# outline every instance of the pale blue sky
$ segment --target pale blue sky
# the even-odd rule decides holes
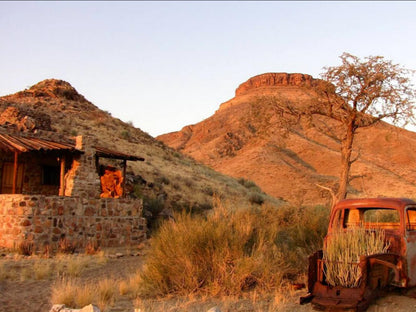
[[[24,89],[44,79],[53,78],[66,80],[96,106],[125,121],[132,121],[134,125],[154,136],[181,129],[185,125],[197,123],[213,114],[220,104],[232,98],[238,85],[253,76],[267,72],[301,72],[319,78],[323,66],[340,65],[339,57],[344,51],[360,56],[381,55],[410,69],[416,69],[416,46],[414,36],[416,29],[416,2],[376,1],[367,2],[283,1],[250,2],[246,1],[167,2],[107,2],[28,2],[0,2],[0,95],[10,94]]]

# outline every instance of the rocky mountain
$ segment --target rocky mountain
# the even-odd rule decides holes
[[[101,110],[76,91],[68,82],[54,79],[47,79],[23,91],[10,95],[0,97],[0,126],[5,127],[12,131],[22,131],[36,134],[46,131],[53,131],[68,137],[79,135],[87,135],[97,138],[98,145],[129,154],[144,157],[144,162],[128,161],[130,195],[144,198],[147,209],[152,212],[170,208],[176,209],[199,210],[212,208],[212,196],[215,194],[240,206],[258,205],[264,201],[277,205],[281,203],[274,198],[265,194],[253,184],[248,186],[231,177],[219,173],[172,149],[131,124],[112,117],[110,113]]]
[[[330,106],[326,97],[322,95],[323,86],[329,91],[331,86],[323,81],[304,74],[268,73],[250,78],[236,89],[235,97],[221,105],[214,115],[194,125],[185,126],[181,131],[161,135],[157,138],[171,147],[200,161],[218,171],[236,177],[243,177],[253,181],[269,194],[295,204],[310,204],[327,203],[330,198],[330,193],[317,185],[336,188],[340,167],[340,139],[343,133],[341,125],[324,113],[338,108]],[[358,159],[352,164],[352,178],[349,191],[349,197],[385,196],[406,197],[416,197],[416,133],[395,127],[381,121],[375,126],[359,129],[354,146],[353,157]],[[328,96],[336,97],[332,91]]]

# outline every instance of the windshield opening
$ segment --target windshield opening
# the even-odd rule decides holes
[[[346,209],[344,211],[344,218],[342,218],[342,212],[340,211],[336,216],[334,220],[334,226],[338,227],[343,219],[342,228],[349,228],[359,226],[363,226],[369,229],[373,228],[390,229],[399,229],[400,225],[400,216],[399,211],[394,209],[384,208],[378,208],[368,208]]]

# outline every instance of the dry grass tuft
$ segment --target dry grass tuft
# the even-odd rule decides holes
[[[8,278],[7,269],[6,270],[5,266],[3,262],[0,262],[0,281],[2,281]]]
[[[94,255],[99,253],[100,251],[100,247],[97,241],[93,240],[89,240],[86,245],[85,248],[85,253],[88,255]]]
[[[63,238],[59,240],[58,245],[58,251],[61,253],[68,254],[72,254],[74,253],[76,249],[76,245],[72,242],[70,241],[66,238]]]
[[[54,303],[64,304],[68,307],[75,307],[76,305],[76,301],[75,301],[77,296],[76,293],[79,288],[79,284],[78,286],[75,281],[71,279],[61,279],[60,281],[56,282],[52,289],[52,293],[51,300]]]
[[[141,274],[140,270],[137,273],[132,276],[127,280],[122,280],[119,285],[119,289],[120,295],[125,296],[127,296],[132,299],[137,298],[140,292]]]
[[[324,253],[323,258],[325,262],[325,271],[326,280],[331,286],[358,287],[361,280],[361,272],[358,265],[361,254],[366,256],[374,254],[387,252],[389,245],[385,243],[385,232],[381,229],[373,229],[370,231],[366,230],[364,226],[358,226],[345,231],[341,229],[332,233],[327,240],[323,250]]]
[[[67,307],[76,308],[81,308],[90,304],[96,304],[100,309],[100,311],[104,311],[110,306],[114,304],[116,295],[114,280],[106,279],[102,280],[97,283],[96,282],[82,283],[78,280],[74,279],[62,279],[55,283],[52,292],[52,302],[65,304]]]
[[[89,260],[88,258],[78,257],[68,257],[66,261],[66,272],[69,276],[73,277],[77,277],[80,276],[84,269],[87,267]]]
[[[31,256],[34,252],[34,246],[33,242],[28,241],[24,240],[26,241],[23,241],[19,244],[17,249],[19,254],[22,255],[27,256]]]
[[[33,269],[34,273],[34,277],[36,280],[40,280],[47,279],[51,276],[53,272],[53,268],[50,261],[46,261],[38,260],[34,263]]]
[[[114,280],[109,279],[105,279],[98,282],[97,291],[97,304],[101,311],[105,310],[107,306],[112,305],[114,304],[116,293],[116,286],[114,282]]]

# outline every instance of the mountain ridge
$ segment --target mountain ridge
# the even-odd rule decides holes
[[[331,91],[328,95],[336,99],[333,86],[322,80],[303,74],[267,73],[249,79],[237,87],[235,97],[221,104],[218,110],[211,116],[196,124],[184,127],[179,131],[156,137],[166,144],[210,166],[216,170],[235,177],[242,177],[252,180],[269,194],[295,204],[327,204],[331,196],[317,184],[336,189],[340,167],[340,139],[342,135],[342,125],[324,112],[335,112],[343,107],[330,107],[326,98],[322,96],[322,89]],[[359,157],[352,167],[352,181],[349,189],[350,197],[388,196],[411,197],[416,193],[416,158],[411,151],[416,147],[416,134],[412,132],[392,126],[383,121],[374,126],[358,130],[354,147],[354,157]]]

